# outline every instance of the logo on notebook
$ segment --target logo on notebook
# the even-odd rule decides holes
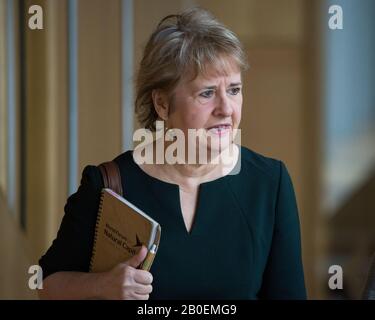
[[[136,235],[136,243],[133,247],[143,246],[141,245],[143,244],[139,239],[137,233]]]

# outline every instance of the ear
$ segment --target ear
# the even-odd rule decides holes
[[[159,89],[154,89],[152,92],[152,97],[155,110],[159,117],[160,118],[165,121],[168,119],[169,111],[169,100],[167,95],[163,90]]]

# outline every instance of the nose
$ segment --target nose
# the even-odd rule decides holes
[[[230,100],[227,95],[226,93],[218,95],[218,99],[214,112],[214,116],[228,117],[232,115],[233,109]]]

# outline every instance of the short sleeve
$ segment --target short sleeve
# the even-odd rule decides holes
[[[259,294],[259,298],[264,299],[306,299],[306,293],[301,253],[301,247],[300,226],[297,206],[294,189],[288,171],[284,164],[280,162],[279,188],[276,200],[275,213],[275,218],[271,248],[263,278],[262,286]]]
[[[98,168],[94,166],[86,166],[83,171],[80,185],[76,193],[72,194],[68,199],[64,207],[64,215],[55,240],[45,254],[40,258],[39,263],[43,271],[43,278],[60,271],[75,271],[88,272],[91,256],[97,215],[100,199],[100,194],[103,184],[100,172]]]

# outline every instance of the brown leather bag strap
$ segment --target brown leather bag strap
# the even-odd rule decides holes
[[[106,188],[108,188],[120,195],[123,196],[122,184],[121,179],[120,171],[118,165],[113,161],[108,161],[110,162],[105,162],[101,164],[98,166],[101,172],[103,179],[105,189]]]

